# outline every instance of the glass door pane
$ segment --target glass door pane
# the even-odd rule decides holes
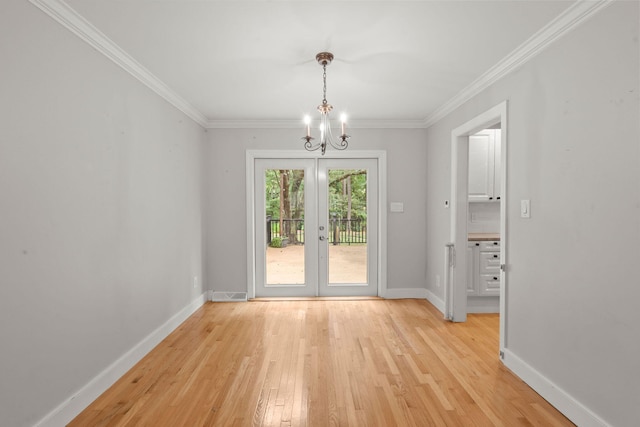
[[[329,284],[360,284],[367,283],[367,169],[328,169],[329,222],[328,251],[328,272]]]
[[[304,206],[305,202],[304,187],[304,169],[266,169],[265,174],[266,232],[266,285],[297,285],[305,283],[304,235]]]

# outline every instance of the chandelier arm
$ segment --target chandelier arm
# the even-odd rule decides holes
[[[331,145],[334,149],[340,150],[344,150],[348,148],[348,141],[347,141],[350,136],[348,135],[341,135],[338,141],[336,142],[332,140],[329,141]]]
[[[315,138],[308,136],[304,136],[306,137],[300,138],[305,141],[304,144],[304,148],[308,151],[314,151],[318,150],[321,146],[320,142],[314,144],[312,142]]]

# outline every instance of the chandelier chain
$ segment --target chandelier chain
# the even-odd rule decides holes
[[[326,93],[326,64],[324,64],[323,67],[323,100],[323,104],[327,104]]]

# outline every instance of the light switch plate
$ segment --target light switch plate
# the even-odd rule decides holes
[[[402,202],[391,202],[390,205],[390,210],[391,212],[395,212],[402,213],[404,210],[404,206]]]
[[[528,200],[521,200],[521,217],[524,218],[530,218],[530,200],[526,199]]]

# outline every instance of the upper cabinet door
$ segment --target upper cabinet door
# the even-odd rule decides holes
[[[501,195],[501,130],[499,129],[494,130],[493,141],[494,152],[493,156],[494,162],[494,174],[493,195],[494,199],[499,200]]]
[[[469,197],[469,201],[488,201],[499,200],[500,180],[500,129],[487,129],[470,136],[469,139],[469,181],[468,185]]]

